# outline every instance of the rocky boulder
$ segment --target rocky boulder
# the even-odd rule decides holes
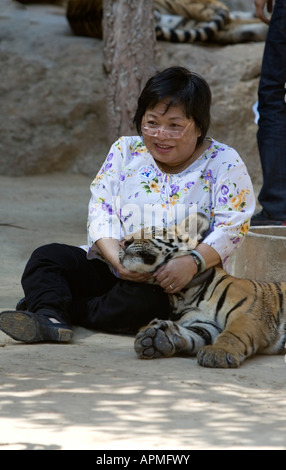
[[[68,24],[63,7],[54,5],[24,5],[12,0],[0,0],[0,55],[1,69],[0,92],[1,101],[0,114],[0,174],[5,175],[29,175],[60,171],[95,175],[107,153],[110,145],[106,137],[107,121],[105,103],[102,42],[97,39],[73,36]],[[254,182],[261,182],[261,173],[256,141],[256,127],[252,107],[257,99],[257,91],[264,43],[256,43],[227,46],[178,44],[156,43],[159,69],[172,65],[183,65],[203,75],[210,84],[213,95],[212,124],[209,135],[236,148],[246,163]]]

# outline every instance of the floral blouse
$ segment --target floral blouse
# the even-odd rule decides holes
[[[209,148],[185,170],[177,174],[170,174],[162,172],[147,149],[141,136],[121,137],[113,144],[105,161],[91,185],[91,197],[89,205],[88,228],[88,258],[101,258],[94,242],[102,238],[114,238],[119,240],[124,236],[132,233],[145,226],[155,225],[168,226],[179,223],[191,212],[195,211],[205,214],[210,222],[210,232],[203,241],[213,247],[220,255],[224,268],[229,271],[230,257],[243,240],[249,229],[250,219],[255,209],[255,198],[251,181],[245,165],[236,151],[226,145],[209,138]]]

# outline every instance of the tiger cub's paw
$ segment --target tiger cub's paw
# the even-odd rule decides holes
[[[139,358],[146,359],[169,357],[173,356],[179,350],[180,337],[177,336],[179,332],[177,325],[170,321],[154,320],[145,327],[142,328],[138,333],[135,339],[134,348]]]
[[[228,351],[216,346],[204,346],[198,351],[197,358],[199,365],[204,367],[215,368],[237,368],[240,366],[242,359],[239,353],[232,351]]]

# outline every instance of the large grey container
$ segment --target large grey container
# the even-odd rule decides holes
[[[270,226],[268,227],[251,227],[241,248],[240,247],[233,259],[232,270],[232,274],[238,277],[258,280],[259,281],[286,281],[286,227],[276,226]]]

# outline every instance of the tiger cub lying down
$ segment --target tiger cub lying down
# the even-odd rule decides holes
[[[197,356],[200,366],[218,368],[237,368],[245,359],[258,353],[269,354],[283,354],[286,338],[286,282],[274,283],[240,279],[229,275],[219,266],[208,270],[196,278],[179,293],[169,294],[173,310],[169,321],[157,319],[140,329],[135,339],[135,350],[139,358],[148,359],[170,357],[176,355]],[[154,272],[165,260],[189,254],[198,242],[181,236],[177,230],[173,240],[154,237],[140,238],[136,237],[123,240],[120,258],[124,266],[133,271],[146,272]],[[198,215],[199,224],[198,241],[205,229],[204,216]]]

